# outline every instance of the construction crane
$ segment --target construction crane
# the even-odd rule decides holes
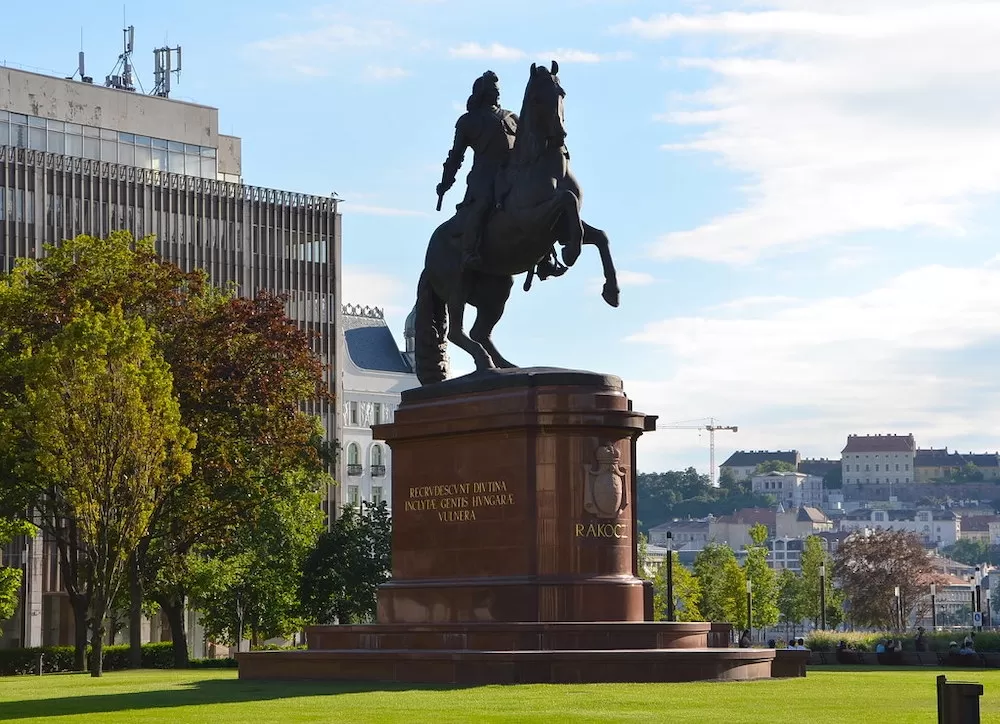
[[[727,431],[738,432],[738,426],[730,426],[716,425],[715,418],[710,417],[697,420],[683,421],[673,424],[661,426],[660,429],[687,429],[708,430],[710,439],[710,481],[712,486],[715,487],[717,483],[715,460],[715,431]],[[691,424],[689,423],[707,421],[707,424]]]

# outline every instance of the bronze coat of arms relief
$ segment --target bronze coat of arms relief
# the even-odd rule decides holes
[[[604,442],[595,451],[595,460],[586,471],[587,480],[584,489],[584,509],[591,514],[603,519],[615,519],[627,505],[627,492],[628,488],[626,480],[627,467],[620,465],[621,453],[613,442]]]

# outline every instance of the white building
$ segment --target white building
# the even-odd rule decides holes
[[[649,529],[649,545],[667,547],[667,531],[672,534],[671,545],[674,550],[702,550],[709,541],[709,519],[700,520],[679,520],[669,521]]]
[[[821,477],[797,472],[773,471],[766,474],[751,476],[751,484],[753,492],[774,496],[779,504],[788,509],[796,509],[803,506],[812,507],[821,507],[823,503],[823,481]]]
[[[841,531],[853,531],[867,529],[903,530],[918,533],[926,544],[940,547],[952,545],[961,537],[961,516],[951,511],[922,509],[914,511],[898,510],[877,510],[860,509],[845,516],[840,523]]]
[[[785,451],[736,451],[720,465],[720,474],[727,470],[733,475],[735,480],[741,482],[750,480],[758,465],[766,462],[777,461],[787,463],[797,469],[800,461],[800,455],[797,450]]]
[[[402,391],[420,385],[413,371],[412,353],[413,343],[412,312],[405,325],[406,351],[400,351],[390,329],[386,324],[383,309],[345,304],[342,313],[346,355],[342,361],[343,379],[343,432],[339,480],[342,486],[341,504],[359,506],[362,501],[377,504],[384,500],[391,506],[391,459],[389,447],[383,442],[373,440],[371,426],[392,421]]]
[[[867,499],[889,500],[892,495],[892,486],[914,482],[914,466],[916,446],[913,434],[903,435],[849,435],[841,460],[844,492],[863,493]]]

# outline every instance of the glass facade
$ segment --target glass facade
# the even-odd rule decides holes
[[[217,149],[110,130],[4,111],[0,111],[0,146],[9,146],[147,169],[203,178],[238,181],[238,177],[221,179],[217,167]]]

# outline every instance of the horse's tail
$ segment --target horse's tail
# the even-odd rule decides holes
[[[419,278],[417,289],[416,311],[414,323],[415,363],[418,380],[423,385],[444,381],[446,377],[447,327],[448,323],[445,302],[433,289],[426,268]]]

